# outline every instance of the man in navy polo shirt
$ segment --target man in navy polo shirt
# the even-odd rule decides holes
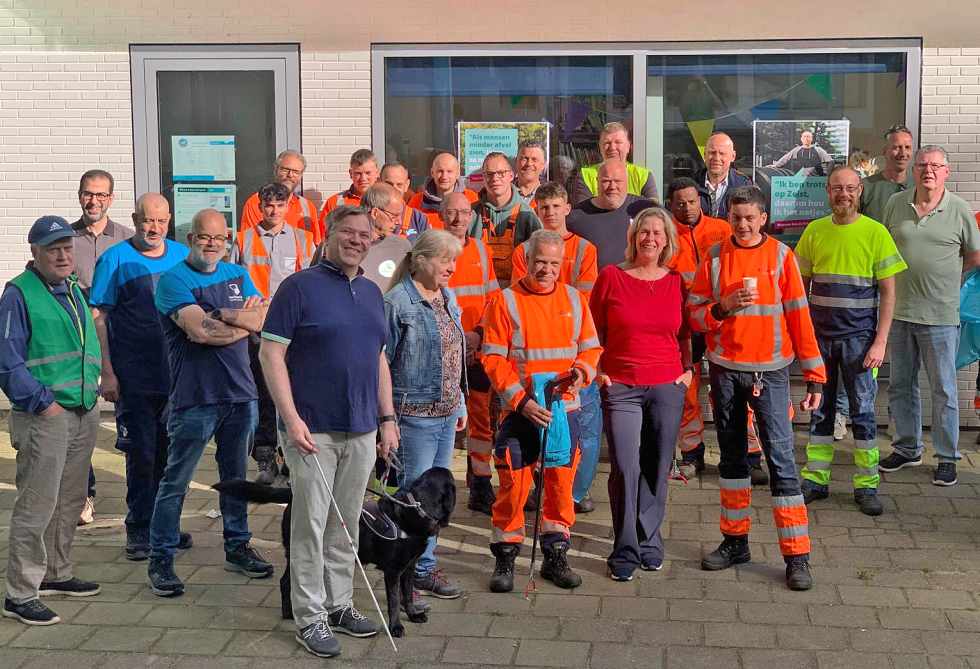
[[[207,209],[195,214],[188,240],[190,247],[188,258],[161,275],[154,300],[166,339],[170,368],[169,418],[167,427],[170,440],[167,465],[157,493],[150,528],[150,559],[147,582],[157,596],[182,595],[184,588],[172,565],[179,541],[179,523],[185,494],[207,443],[214,437],[220,480],[244,479],[257,418],[257,392],[249,364],[246,339],[249,333],[261,331],[267,309],[244,267],[220,261],[228,240],[225,217],[217,210]],[[225,570],[241,572],[252,578],[266,578],[275,571],[249,544],[246,502],[221,495],[219,501],[224,528]]]
[[[135,233],[133,237],[106,250],[96,263],[90,294],[90,304],[102,351],[102,394],[106,400],[114,403],[117,431],[116,448],[125,454],[128,514],[126,518],[127,542],[124,556],[131,560],[146,560],[149,556],[149,528],[158,487],[166,465],[169,440],[166,430],[170,381],[165,339],[154,302],[154,295],[160,275],[186,259],[188,247],[166,239],[170,217],[168,200],[156,193],[147,193],[138,198],[133,218]],[[178,548],[191,546],[190,534],[182,533]]]
[[[285,427],[290,445],[284,450],[293,492],[290,555],[292,606],[300,644],[316,656],[329,657],[340,653],[340,646],[329,629],[363,638],[378,633],[378,625],[362,616],[353,606],[354,555],[336,514],[330,512],[330,499],[317,467],[304,461],[310,455],[318,460],[356,546],[364,490],[376,456],[384,457],[397,447],[391,380],[384,352],[386,333],[382,292],[359,267],[370,249],[374,226],[364,208],[340,205],[327,216],[323,258],[318,265],[289,276],[281,284],[266,319],[260,358],[267,384]],[[375,448],[379,422],[382,444]]]

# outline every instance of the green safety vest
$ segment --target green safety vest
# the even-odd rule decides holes
[[[626,163],[628,175],[628,193],[641,197],[641,190],[646,183],[651,173],[649,169],[630,163]],[[598,196],[598,170],[599,164],[581,168],[581,176],[584,182],[594,196]]]
[[[98,385],[101,372],[101,349],[89,308],[74,278],[69,278],[69,289],[78,308],[77,317],[84,327],[81,340],[78,331],[62,304],[53,296],[48,288],[33,271],[28,270],[9,281],[23,293],[31,328],[31,335],[28,342],[25,364],[32,376],[53,393],[55,401],[67,408],[83,407],[90,410],[95,404],[98,396]]]

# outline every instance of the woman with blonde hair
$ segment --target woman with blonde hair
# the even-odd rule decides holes
[[[464,395],[466,390],[464,333],[455,296],[447,287],[462,249],[460,241],[447,231],[429,229],[418,236],[413,247],[398,264],[384,299],[385,312],[388,331],[385,353],[390,367],[395,408],[399,416],[402,443],[399,452],[403,466],[400,484],[406,490],[423,473],[433,467],[450,468],[455,432],[465,429],[467,419]],[[434,550],[437,538],[432,537],[427,548],[416,564],[415,587],[421,592],[442,598],[460,597],[461,591],[447,582],[435,569]]]
[[[689,331],[685,314],[686,290],[682,275],[666,267],[678,247],[676,230],[669,214],[659,207],[642,210],[628,229],[624,263],[606,266],[599,274],[591,297],[590,306],[603,352],[598,376],[603,410],[603,422],[609,444],[611,471],[608,485],[614,530],[614,547],[607,561],[613,581],[630,581],[637,566],[650,571],[662,569],[664,550],[660,529],[665,513],[667,483],[684,406],[684,398],[693,376]]]

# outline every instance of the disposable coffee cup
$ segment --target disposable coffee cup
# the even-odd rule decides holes
[[[744,289],[749,290],[753,290],[757,289],[757,277],[743,277],[742,281]]]

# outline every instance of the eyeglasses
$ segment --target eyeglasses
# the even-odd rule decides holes
[[[194,240],[198,243],[203,243],[210,246],[213,242],[219,245],[224,245],[230,239],[226,236],[215,236],[203,234],[197,234]]]
[[[944,168],[949,167],[949,164],[927,163],[917,163],[913,166],[916,168],[925,171],[930,171],[937,172]]]
[[[468,217],[472,215],[472,209],[445,209],[440,212],[448,219],[452,219]]]
[[[281,166],[277,169],[288,176],[302,176],[304,169],[294,169],[286,168]]]
[[[95,193],[88,191],[80,191],[80,198],[88,200],[95,199],[101,202],[104,202],[112,196],[112,193]]]
[[[836,185],[829,188],[835,194],[839,194],[843,192],[847,192],[848,194],[852,194],[858,191],[861,186],[855,186],[851,185],[847,186]]]
[[[391,212],[383,208],[377,208],[386,214],[390,221],[395,222],[401,217],[402,213],[398,212]]]
[[[483,174],[484,178],[488,181],[492,181],[497,178],[504,179],[508,174],[512,174],[512,170],[508,170],[494,171],[484,171]]]

